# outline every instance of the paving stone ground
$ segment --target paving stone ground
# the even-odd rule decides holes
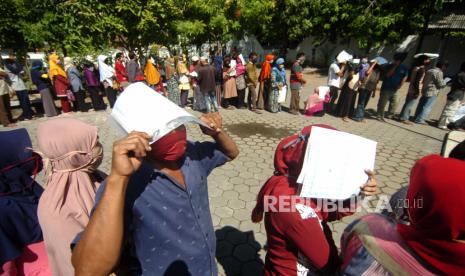
[[[399,188],[408,184],[409,172],[415,161],[426,155],[439,152],[442,140],[446,132],[431,126],[423,125],[406,126],[389,119],[385,124],[369,118],[365,123],[350,122],[346,123],[340,119],[327,115],[320,118],[300,116],[294,116],[284,112],[276,114],[266,113],[259,115],[246,110],[221,110],[225,130],[233,137],[240,149],[240,154],[237,159],[215,170],[209,178],[209,189],[210,207],[217,238],[217,258],[220,275],[260,275],[263,268],[265,254],[266,234],[264,224],[253,224],[250,220],[250,213],[255,204],[255,198],[261,186],[273,174],[273,160],[275,147],[281,139],[300,130],[305,126],[316,123],[325,123],[344,131],[363,136],[378,142],[376,165],[379,194],[372,199],[371,206],[376,206],[377,202],[382,201],[387,198]],[[111,147],[118,135],[106,122],[110,111],[102,111],[71,115],[88,123],[98,126],[100,140],[104,146],[104,160],[100,168],[103,172],[109,172],[111,162]],[[354,219],[367,212],[363,211],[332,224],[334,240],[338,243],[343,229]],[[310,84],[304,89],[302,100],[318,85],[324,85],[326,77],[318,75],[306,75]],[[27,127],[36,148],[36,127],[38,123],[47,119],[43,118],[32,121],[18,123],[20,127]],[[209,137],[203,136],[197,125],[188,125],[189,140],[208,140]],[[432,113],[432,117],[437,119],[443,107],[443,100],[441,96]],[[374,108],[378,98],[370,101],[368,108]],[[43,175],[39,175],[39,180],[43,182]],[[403,87],[402,94],[407,90]]]

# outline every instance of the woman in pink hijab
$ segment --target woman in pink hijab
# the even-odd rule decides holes
[[[75,236],[85,228],[88,222],[91,210],[93,206],[96,192],[104,176],[101,172],[96,171],[103,158],[103,149],[98,140],[98,128],[72,118],[59,118],[49,120],[39,125],[37,130],[38,144],[48,173],[47,176],[46,187],[39,202],[38,211],[39,222],[43,231],[43,235],[53,275],[62,276],[74,275],[74,270],[71,263],[71,252],[70,245]]]

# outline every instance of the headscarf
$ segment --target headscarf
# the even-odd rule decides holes
[[[236,76],[239,76],[245,74],[246,70],[245,66],[245,62],[243,58],[242,54],[239,54],[236,59]]]
[[[279,74],[281,78],[283,83],[286,84],[286,73],[285,68],[281,68],[278,66],[285,63],[285,60],[282,58],[278,58],[275,63],[274,69],[275,67],[276,69]]]
[[[172,78],[175,74],[176,73],[175,71],[174,62],[174,58],[170,57],[165,60],[165,69],[166,79],[168,80]]]
[[[40,156],[34,153],[31,148],[31,141],[25,128],[8,131],[0,131],[0,245],[0,268],[8,261],[14,260],[21,255],[25,246],[42,240],[42,233],[37,216],[37,204],[43,190],[35,181],[31,176],[36,174],[41,170],[42,165]]]
[[[114,70],[112,67],[105,63],[105,61],[107,57],[104,55],[100,55],[97,57],[98,63],[99,72],[100,78],[100,82],[108,81],[106,82],[111,86],[113,83],[112,78],[114,75]]]
[[[55,54],[50,54],[49,57],[49,76],[52,81],[55,76],[59,75],[65,78],[66,80],[67,76],[66,73],[62,68],[61,66],[57,64],[57,62],[59,58],[59,56]]]
[[[176,69],[178,74],[180,75],[184,74],[188,74],[189,72],[187,68],[186,63],[185,64],[184,60],[179,60],[177,64],[177,68]]]
[[[70,57],[65,57],[64,60],[64,70],[67,71],[68,71],[68,70],[70,67],[74,66],[73,59]]]
[[[102,159],[103,155],[102,147],[98,142],[98,128],[90,125],[76,119],[63,117],[46,121],[38,125],[37,132],[37,141],[46,166],[47,174],[46,188],[39,202],[38,214],[43,233],[52,270],[54,275],[74,275],[70,259],[71,255],[69,246],[75,235],[84,230],[88,222],[94,203],[96,192],[100,183],[90,174],[96,170]]]
[[[146,65],[144,70],[144,74],[146,79],[146,82],[150,85],[155,85],[159,83],[160,81],[160,74],[158,70],[155,67],[151,59],[149,59],[151,58],[147,59]]]
[[[32,70],[41,70],[43,67],[43,62],[40,60],[34,60],[32,63],[31,71]]]
[[[300,133],[284,138],[278,145],[275,152],[274,163],[275,171],[273,176],[267,180],[261,189],[257,197],[257,202],[255,207],[252,212],[252,218],[253,222],[259,222],[262,220],[264,211],[265,196],[273,194],[273,191],[276,186],[284,182],[287,186],[295,185],[302,168],[306,150],[307,143],[313,126],[331,129],[335,129],[330,126],[316,124],[305,127]]]
[[[262,65],[262,66],[259,78],[260,81],[263,81],[270,78],[270,76],[272,68],[271,64],[274,58],[274,55],[270,54],[268,54],[267,56],[266,54],[265,60]]]
[[[399,233],[420,258],[445,275],[465,275],[465,212],[462,203],[465,197],[465,162],[457,159],[441,157],[437,155],[430,155],[419,160],[411,170],[410,183],[406,198],[409,205],[408,210],[410,225],[398,224],[397,228]]]

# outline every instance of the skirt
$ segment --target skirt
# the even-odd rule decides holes
[[[167,83],[168,99],[170,100],[174,103],[179,106],[180,104],[180,93],[177,80],[174,77],[168,80],[167,79]]]

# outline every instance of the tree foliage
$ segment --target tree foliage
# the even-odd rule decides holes
[[[263,45],[286,49],[293,48],[308,36],[312,36],[315,44],[320,44],[326,40],[355,39],[361,47],[366,48],[399,41],[407,35],[419,33],[423,31],[431,15],[441,10],[443,4],[441,0],[408,1],[384,0],[195,0],[1,0],[0,5],[0,48],[11,48],[21,51],[33,48],[52,48],[67,53],[83,54],[102,50],[111,47],[123,47],[129,50],[141,51],[150,45],[199,44],[208,41],[222,44],[234,38],[239,38],[246,34],[255,35]]]

